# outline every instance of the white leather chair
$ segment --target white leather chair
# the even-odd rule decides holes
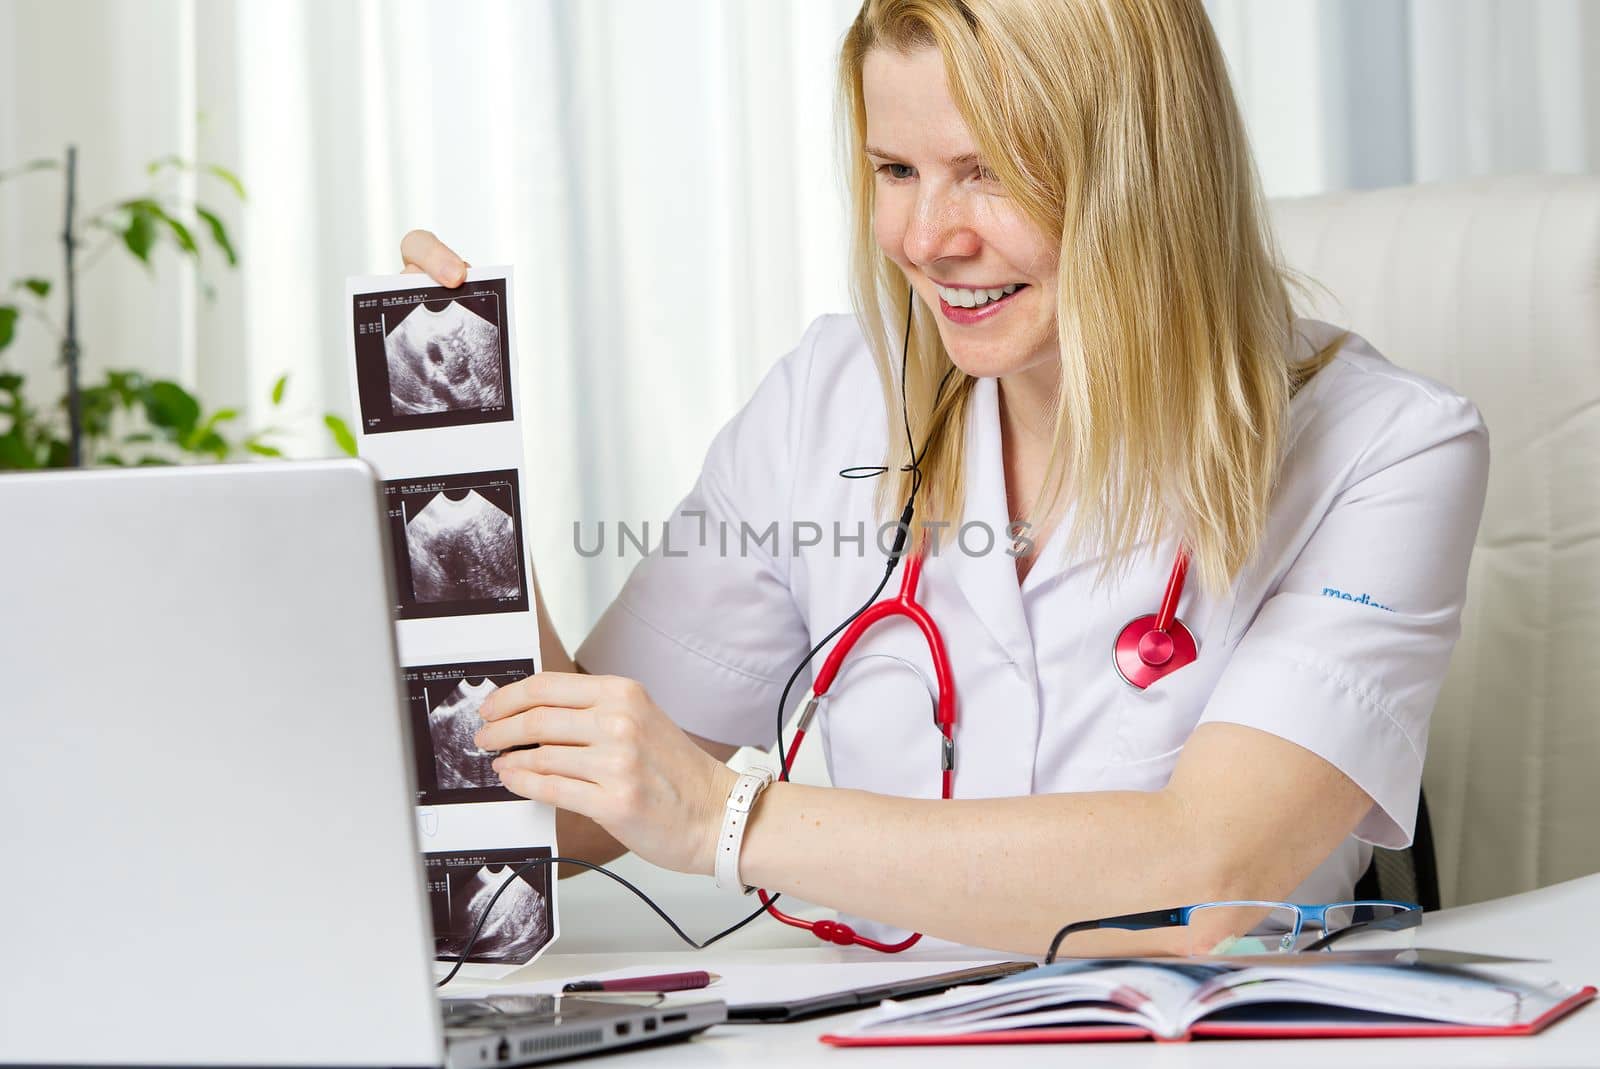
[[[1444,906],[1518,892],[1600,870],[1600,226],[1600,177],[1528,176],[1283,200],[1272,205],[1278,234],[1289,264],[1329,291],[1311,294],[1311,314],[1362,334],[1392,361],[1443,382],[1477,402],[1490,429],[1492,460],[1487,502],[1472,565],[1461,637],[1432,723],[1425,773]]]

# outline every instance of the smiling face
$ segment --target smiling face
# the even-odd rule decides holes
[[[969,375],[1003,378],[1031,370],[1053,381],[1058,368],[1056,301],[1057,245],[1025,217],[985,165],[975,141],[948,92],[942,55],[932,46],[905,53],[878,46],[868,53],[862,66],[862,89],[867,121],[867,155],[875,173],[874,232],[881,248],[904,272],[918,296],[934,310],[943,342],[953,362]]]

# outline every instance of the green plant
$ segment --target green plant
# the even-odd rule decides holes
[[[37,172],[64,171],[67,209],[63,237],[65,287],[37,274],[16,278],[0,294],[0,354],[12,344],[22,319],[36,320],[58,338],[68,389],[56,404],[42,408],[29,403],[25,376],[0,364],[0,470],[64,467],[86,464],[141,465],[284,455],[272,439],[283,432],[278,425],[252,430],[238,428],[241,413],[232,407],[208,410],[198,397],[174,381],[149,378],[137,370],[107,370],[98,382],[80,383],[78,369],[76,278],[79,271],[91,270],[109,251],[120,247],[149,270],[154,249],[166,244],[204,269],[201,237],[230,269],[240,259],[222,215],[207,204],[178,195],[172,178],[187,171],[209,180],[207,185],[243,201],[247,196],[239,177],[219,165],[166,156],[149,163],[150,190],[120,199],[88,214],[80,224],[75,220],[76,153],[69,147],[65,162],[43,158],[0,173],[0,182]],[[324,414],[322,422],[341,452],[356,454],[354,437],[338,415]],[[280,375],[270,394],[272,410],[282,410],[288,378]],[[61,292],[62,319],[51,315],[51,294]],[[203,280],[203,291],[210,300],[214,288]]]

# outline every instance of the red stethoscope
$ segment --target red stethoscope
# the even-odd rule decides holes
[[[930,614],[915,598],[925,559],[924,545],[920,543],[916,552],[907,556],[898,595],[864,606],[844,627],[842,636],[824,661],[804,699],[791,745],[785,751],[780,779],[787,779],[818,705],[839,676],[842,663],[861,635],[877,622],[894,616],[906,616],[918,626],[928,644],[938,692],[934,721],[941,736],[941,799],[952,799],[955,752],[956,701],[953,675],[941,634]],[[1197,646],[1192,634],[1176,615],[1184,589],[1188,564],[1187,550],[1180,546],[1158,612],[1133,619],[1119,632],[1114,647],[1114,663],[1121,678],[1140,690],[1197,659]],[[844,946],[857,945],[891,954],[906,950],[921,939],[918,932],[897,943],[887,943],[858,934],[850,925],[832,920],[809,921],[780,911],[766,889],[757,890],[766,912],[787,925],[810,931],[822,941]],[[898,534],[881,587],[901,556],[909,532],[920,481],[920,454],[914,449],[908,420],[906,434],[913,488],[898,522]],[[914,295],[908,287],[905,335],[902,344],[901,402],[905,413],[905,359],[909,351]],[[848,469],[839,474],[852,478],[851,471],[883,475],[887,467]],[[949,368],[934,395],[936,406],[955,367]],[[796,668],[789,685],[820,648],[818,644]],[[781,744],[784,700],[780,700],[778,735]]]
[[[915,599],[925,559],[922,546],[907,558],[898,594],[870,605],[851,621],[823,663],[803,701],[792,741],[784,756],[782,778],[787,778],[819,703],[839,675],[843,661],[865,631],[879,621],[902,615],[916,624],[928,644],[938,692],[934,722],[941,736],[941,799],[952,799],[955,751],[956,698],[952,672],[941,633],[928,611]],[[1179,547],[1158,612],[1133,619],[1118,634],[1113,649],[1115,666],[1123,681],[1141,690],[1196,659],[1198,647],[1190,631],[1176,615],[1185,586],[1188,563],[1187,551]],[[843,946],[856,945],[891,954],[906,950],[921,939],[918,932],[897,943],[886,943],[857,933],[850,925],[834,920],[809,921],[780,911],[765,889],[757,891],[769,915],[786,924],[810,931],[821,940]]]

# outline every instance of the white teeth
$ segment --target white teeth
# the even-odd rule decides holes
[[[1020,284],[1011,284],[1003,287],[983,289],[957,288],[941,286],[936,287],[939,294],[950,306],[968,308],[978,307],[1011,294],[1020,288]]]

